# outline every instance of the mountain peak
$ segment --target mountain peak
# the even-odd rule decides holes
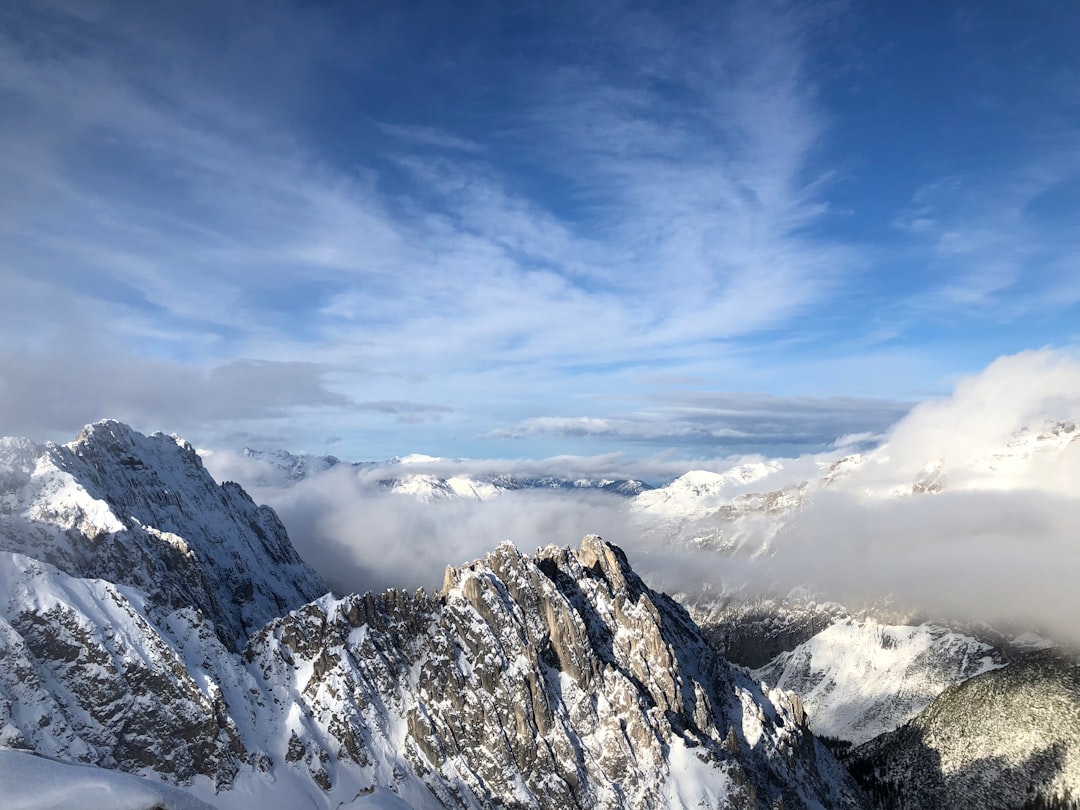
[[[287,659],[292,680],[280,686],[280,699],[302,694],[304,711],[312,718],[330,718],[341,730],[329,733],[305,721],[292,749],[323,790],[333,791],[346,770],[319,752],[357,752],[358,761],[385,773],[398,769],[420,774],[434,797],[416,806],[563,808],[770,806],[781,799],[789,807],[858,806],[857,790],[812,735],[796,697],[782,690],[766,690],[718,658],[686,612],[673,600],[644,586],[619,548],[588,534],[575,549],[550,545],[529,556],[507,541],[480,559],[447,569],[442,588],[431,597],[397,591],[313,603],[274,622],[251,640],[245,654],[255,671],[271,671]],[[401,713],[403,721],[372,723],[362,710],[334,708],[345,693],[361,708],[382,699],[367,694],[378,683],[390,714]],[[405,739],[384,739],[383,726],[404,729]],[[409,766],[400,765],[401,752],[408,754]]]
[[[116,420],[103,420],[84,427],[74,442],[40,448],[33,469],[0,474],[0,483],[14,508],[0,518],[0,549],[42,558],[72,576],[97,578],[141,588],[162,608],[194,607],[208,615],[227,645],[239,648],[250,629],[327,591],[326,585],[297,555],[276,515],[267,507],[257,506],[237,484],[217,485],[192,447],[183,438],[156,433],[149,437]]]

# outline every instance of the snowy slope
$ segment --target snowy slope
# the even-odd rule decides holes
[[[212,810],[212,806],[179,789],[120,772],[87,766],[80,766],[48,759],[22,751],[0,748],[0,783],[3,787],[3,807],[7,810],[116,810]]]
[[[490,483],[463,476],[444,478],[429,474],[413,474],[385,480],[381,484],[393,494],[410,496],[423,503],[429,503],[457,498],[478,501],[490,500],[506,490]]]
[[[918,714],[945,689],[981,673],[1004,665],[1004,660],[989,644],[933,624],[911,626],[879,624],[871,619],[857,620],[849,617],[834,624],[754,672],[755,677],[800,695],[815,733],[860,744],[880,734],[891,731]]]
[[[585,491],[598,491],[629,498],[651,489],[648,485],[640,481],[625,479],[575,479],[559,477],[537,477],[496,474],[471,475],[461,474],[446,477],[429,473],[415,473],[400,475],[393,469],[384,472],[393,473],[392,477],[382,477],[379,482],[383,488],[396,494],[407,495],[426,503],[452,499],[485,501],[507,493],[534,490]]]
[[[1075,799],[1080,793],[1080,670],[1076,663],[1051,654],[1039,654],[968,680],[944,692],[910,724],[861,746],[850,755],[852,766],[873,793],[881,807],[902,810],[934,810],[943,806],[960,810],[983,810],[987,808],[1075,807]]]
[[[266,625],[239,655],[224,648],[206,619],[187,607],[153,623],[145,593],[98,580],[72,577],[45,563],[9,553],[0,562],[3,668],[0,672],[0,745],[29,749],[71,762],[156,775],[221,808],[321,806],[468,808],[513,804],[536,808],[725,807],[736,801],[765,808],[782,796],[787,807],[855,807],[859,796],[846,776],[808,732],[801,706],[791,693],[761,688],[716,658],[688,616],[672,601],[645,588],[620,551],[588,537],[577,551],[552,547],[527,558],[507,543],[482,560],[448,570],[442,591],[322,598]]]
[[[343,464],[341,460],[332,455],[319,456],[308,454],[293,454],[283,450],[256,450],[244,447],[241,451],[241,457],[252,462],[251,469],[259,471],[262,475],[251,482],[258,486],[270,486],[295,483],[337,467]]]
[[[723,473],[716,473],[698,470],[685,473],[662,487],[643,493],[636,498],[635,505],[641,510],[673,517],[692,519],[703,517],[711,511],[727,504],[736,496],[745,493],[748,485],[758,486],[773,473],[781,470],[781,462],[771,460],[767,462],[739,465]]]
[[[853,800],[843,776],[802,730],[803,714],[791,695],[778,690],[765,695],[751,680],[718,661],[684,612],[669,600],[644,588],[618,550],[587,537],[579,550],[548,548],[529,559],[506,543],[485,559],[447,571],[443,589],[435,595],[398,593],[320,601],[273,623],[251,641],[246,655],[275,688],[263,716],[274,728],[271,739],[289,739],[283,757],[336,797],[354,791],[357,770],[378,784],[400,772],[391,783],[403,796],[417,776],[430,792],[429,806],[477,806],[513,802],[528,807],[719,807],[747,795],[747,784],[768,803],[782,791],[788,806],[844,806]],[[294,713],[276,716],[274,707],[292,702]],[[668,754],[684,747],[694,752],[672,762]]]
[[[62,760],[138,772],[149,767],[162,777],[182,784],[201,774],[220,786],[229,784],[244,754],[238,743],[239,731],[223,710],[221,690],[189,668],[173,640],[151,621],[145,593],[97,579],[74,578],[45,563],[22,555],[0,552],[0,689],[0,745],[27,749]],[[229,660],[229,656],[210,628],[190,611],[173,617],[173,626],[186,622],[205,627],[206,637],[201,654],[204,659]],[[241,682],[234,673],[229,683]]]
[[[854,455],[835,459],[782,460],[778,459],[737,465],[722,473],[691,471],[659,488],[639,494],[630,501],[630,511],[634,524],[645,540],[653,545],[712,550],[723,554],[750,557],[772,554],[776,541],[798,517],[798,513],[820,489],[834,484],[861,464],[862,456]]]
[[[1080,426],[1073,419],[1051,419],[1022,427],[1010,433],[999,442],[984,445],[942,434],[939,447],[924,446],[925,440],[908,445],[903,434],[868,454],[856,471],[842,479],[838,488],[873,498],[891,498],[943,492],[984,491],[1012,491],[1033,488],[1072,496],[1077,492],[1068,473],[1080,457]]]
[[[0,577],[0,746],[28,750],[67,762],[151,776],[177,785],[221,808],[353,805],[471,808],[510,804],[538,808],[767,806],[781,798],[792,807],[857,806],[859,793],[834,760],[809,733],[801,706],[791,693],[762,688],[718,658],[679,605],[645,587],[619,550],[589,536],[577,551],[551,547],[528,558],[507,544],[472,564],[448,570],[441,591],[320,598],[302,605],[322,584],[298,559],[272,512],[255,506],[237,485],[215,485],[188,444],[177,437],[142,436],[117,422],[92,424],[70,445],[39,448],[17,440],[0,444],[4,466]],[[115,784],[108,788],[119,802],[136,795]],[[81,768],[69,787],[90,789]]]

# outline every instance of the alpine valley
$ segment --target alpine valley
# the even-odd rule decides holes
[[[1037,627],[1006,627],[911,613],[889,600],[843,604],[808,587],[752,588],[740,581],[677,581],[677,599],[649,586],[669,581],[665,560],[731,559],[747,569],[797,551],[818,505],[846,492],[892,504],[1020,481],[1031,467],[1077,458],[1080,430],[1069,420],[1039,424],[974,458],[925,458],[912,470],[891,463],[884,449],[805,462],[743,461],[724,472],[691,472],[659,486],[628,478],[440,472],[437,458],[412,457],[381,465],[352,465],[330,458],[247,451],[247,486],[258,495],[311,485],[344,470],[385,494],[424,504],[455,499],[492,500],[534,490],[608,498],[641,540],[629,554],[596,536],[554,538],[531,554],[504,542],[473,561],[449,560],[440,585],[414,590],[337,594],[298,554],[274,509],[256,504],[239,483],[217,483],[194,448],[178,436],[141,434],[118,422],[103,420],[64,446],[0,439],[0,783],[5,807],[249,808],[640,808],[1071,807],[1080,790],[1080,674],[1069,651]]]

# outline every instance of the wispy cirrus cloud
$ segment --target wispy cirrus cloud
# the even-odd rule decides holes
[[[399,422],[414,424],[431,421],[440,421],[444,414],[453,413],[453,408],[443,405],[392,400],[380,400],[356,403],[354,406],[357,410],[374,412],[394,415]]]
[[[379,129],[392,138],[400,140],[410,145],[470,153],[478,153],[484,151],[484,146],[478,142],[465,138],[456,136],[448,132],[431,127],[412,125],[394,124],[386,122],[378,122]]]
[[[0,40],[4,91],[26,114],[0,131],[9,144],[0,168],[21,205],[7,226],[11,246],[0,259],[17,282],[64,289],[103,314],[104,329],[131,353],[215,368],[242,357],[322,364],[341,402],[446,402],[429,411],[360,406],[368,412],[413,420],[459,411],[470,379],[504,369],[508,387],[538,370],[550,384],[564,367],[591,368],[594,388],[610,363],[677,364],[719,340],[733,340],[783,322],[821,295],[844,259],[839,246],[809,243],[797,232],[818,214],[809,158],[823,127],[802,62],[803,34],[794,11],[762,16],[742,9],[722,16],[715,34],[731,44],[752,32],[769,38],[769,49],[736,48],[718,58],[707,37],[694,35],[690,63],[669,63],[646,32],[675,41],[688,31],[689,20],[641,18],[605,31],[600,19],[585,34],[610,44],[607,56],[562,57],[556,71],[515,61],[512,80],[544,89],[500,113],[509,125],[488,134],[491,143],[426,125],[365,119],[375,141],[394,146],[347,164],[323,156],[294,130],[266,127],[271,115],[257,88],[250,104],[237,104],[236,87],[213,81],[213,69],[195,69],[198,48],[184,35],[165,35],[151,15],[118,21],[106,3],[97,17],[77,18],[53,11],[73,47],[45,56],[15,35]],[[305,32],[287,57],[302,77],[320,60],[313,45],[330,36],[318,20],[282,3],[274,14]],[[141,70],[157,40],[181,70]],[[660,83],[700,102],[679,112]],[[375,398],[352,387],[360,378],[386,381]],[[558,167],[537,187],[528,160]],[[517,150],[520,160],[496,163],[495,148]],[[268,45],[254,38],[252,54],[265,57]],[[192,332],[206,337],[196,342],[168,338]],[[42,21],[24,8],[23,28]]]
[[[1080,203],[1080,149],[1053,150],[1007,172],[1005,177],[986,178],[953,176],[929,183],[918,190],[910,206],[895,223],[911,235],[914,248],[923,250],[943,281],[918,294],[911,306],[942,312],[979,312],[986,317],[1012,319],[1036,309],[1056,309],[1072,305],[1077,299],[1069,293],[1080,280],[1080,239],[1062,213]]]
[[[838,12],[800,3],[699,5],[676,10],[620,1],[562,15],[555,8],[493,8],[458,16],[424,3],[407,16],[391,5],[313,9],[282,0],[259,6],[127,9],[105,0],[72,7],[16,1],[0,11],[0,93],[7,115],[0,122],[1,338],[29,346],[75,341],[55,300],[94,323],[98,352],[202,373],[240,361],[312,363],[325,390],[350,403],[431,403],[435,410],[323,405],[327,422],[317,434],[295,428],[295,444],[347,433],[357,455],[404,452],[401,442],[445,443],[474,454],[477,436],[511,436],[515,426],[553,417],[607,420],[611,440],[646,432],[633,414],[656,412],[647,375],[704,379],[698,387],[904,399],[1014,346],[993,346],[954,361],[928,349],[907,365],[885,350],[861,363],[873,371],[850,382],[851,355],[870,343],[895,343],[953,310],[971,321],[980,302],[992,302],[999,317],[1053,298],[1080,300],[1068,229],[1046,224],[1058,188],[1049,162],[1042,178],[982,217],[960,215],[965,200],[995,200],[995,183],[977,187],[958,169],[960,191],[945,202],[930,189],[902,220],[903,258],[928,259],[907,285],[878,251],[846,231],[836,189],[859,184],[845,161],[834,74],[822,71]],[[654,442],[763,432],[703,422],[672,410],[669,428],[651,427]],[[819,435],[812,407],[790,438]],[[31,394],[22,413],[0,413],[15,429],[34,408]],[[879,417],[832,434],[881,430]],[[617,392],[626,396],[618,411],[601,406]],[[277,418],[251,407],[255,421]]]

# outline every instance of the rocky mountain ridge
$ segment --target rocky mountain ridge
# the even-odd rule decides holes
[[[467,566],[449,568],[439,591],[319,597],[257,625],[259,618],[320,585],[270,519],[235,487],[210,481],[190,446],[175,437],[142,436],[116,422],[94,424],[72,445],[39,448],[13,441],[1,445],[13,464],[4,477],[0,605],[0,745],[79,763],[141,774],[183,787],[218,807],[362,804],[372,786],[417,808],[710,807],[860,807],[860,791],[812,733],[794,694],[764,687],[720,659],[679,604],[645,586],[620,550],[591,535],[575,550],[551,546],[527,557],[508,544]],[[236,579],[252,582],[236,600]]]
[[[237,483],[215,483],[191,445],[179,437],[156,434],[147,437],[118,422],[106,420],[87,426],[72,444],[36,446],[26,440],[2,440],[0,461],[6,462],[0,478],[0,550],[25,554],[51,564],[74,577],[99,579],[140,589],[162,610],[191,607],[207,615],[228,647],[239,650],[251,630],[329,590],[321,578],[299,558],[274,511],[256,505]]]

